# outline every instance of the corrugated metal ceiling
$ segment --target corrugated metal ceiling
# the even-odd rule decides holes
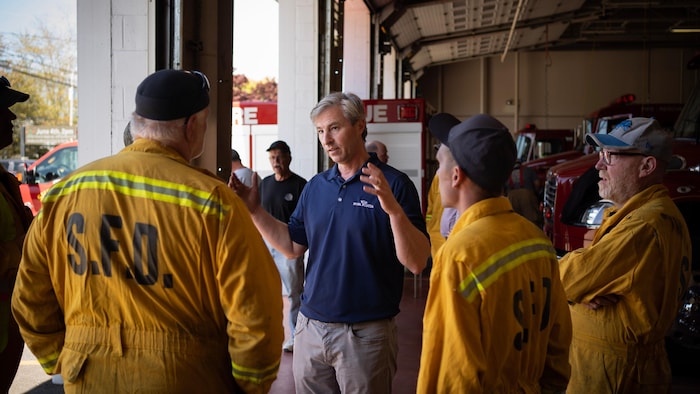
[[[672,34],[669,29],[675,26],[692,26],[700,28],[700,1],[662,0],[658,1],[602,0],[463,0],[459,1],[379,0],[365,0],[371,11],[379,15],[379,20],[410,72],[419,73],[427,67],[486,56],[503,55],[509,51],[553,49],[612,48],[655,46],[700,48],[700,33]]]

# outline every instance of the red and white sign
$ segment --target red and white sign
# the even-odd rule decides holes
[[[378,140],[385,144],[390,158],[388,164],[407,174],[414,183],[422,200],[425,195],[424,141],[427,132],[425,124],[426,117],[424,99],[395,99],[393,100],[364,100],[368,133],[367,141]],[[233,122],[232,129],[232,148],[238,151],[244,165],[258,172],[263,177],[272,174],[266,150],[270,144],[278,139],[277,116],[277,104],[273,102],[233,102],[232,113]]]
[[[423,99],[396,99],[392,100],[364,100],[368,133],[367,141],[378,140],[384,143],[387,147],[389,158],[388,164],[400,170],[408,175],[414,183],[422,200],[424,195],[425,160],[423,146],[423,142],[425,130],[425,107]]]
[[[278,139],[277,114],[277,102],[254,102],[232,102],[232,148],[237,150],[244,165],[258,172],[260,176],[264,177],[272,173],[267,156],[266,150],[270,144]]]

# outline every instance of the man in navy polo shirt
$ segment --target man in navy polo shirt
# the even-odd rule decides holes
[[[431,251],[416,189],[407,175],[384,163],[365,150],[366,123],[363,103],[356,95],[349,93],[333,93],[320,100],[310,114],[323,148],[336,164],[330,169],[315,176],[308,182],[288,223],[279,222],[261,208],[255,183],[251,189],[231,177],[229,185],[245,200],[257,227],[265,239],[290,258],[301,256],[308,248],[309,254],[301,308],[296,326],[293,367],[297,392],[349,392],[390,393],[396,367],[397,335],[394,317],[398,312],[402,291],[404,267],[417,275],[423,270]]]

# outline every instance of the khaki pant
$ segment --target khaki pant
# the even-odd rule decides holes
[[[296,392],[300,393],[379,393],[384,394],[392,392],[392,383],[396,368],[396,358],[398,350],[397,329],[393,318],[375,321],[352,324],[334,323],[326,323],[311,319],[299,313],[296,329],[293,359],[293,368]]]

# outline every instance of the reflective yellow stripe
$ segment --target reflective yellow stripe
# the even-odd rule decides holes
[[[475,269],[471,271],[469,276],[460,283],[459,290],[463,296],[469,301],[473,301],[478,293],[484,291],[502,275],[530,260],[545,257],[556,259],[555,252],[550,242],[544,239],[530,239],[509,246],[492,255]]]
[[[235,364],[237,363],[232,362],[232,374],[237,379],[250,381],[256,384],[259,384],[267,380],[275,379],[279,369],[280,361],[278,360],[277,362],[263,369],[258,369],[248,368]]]
[[[178,183],[170,182],[121,172],[109,171],[87,171],[78,174],[52,187],[43,197],[42,203],[54,202],[61,198],[79,190],[106,190],[133,197],[142,198],[193,208],[207,215],[217,215],[221,218],[229,211],[230,207],[218,200],[212,199],[212,195],[207,191],[200,190]]]
[[[54,370],[56,366],[58,360],[59,354],[59,352],[56,352],[45,357],[39,358],[37,358],[37,360],[40,364],[43,370],[48,374],[52,373]]]

